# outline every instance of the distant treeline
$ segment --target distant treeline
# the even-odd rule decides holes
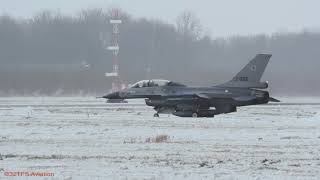
[[[263,78],[270,82],[271,91],[283,95],[320,95],[320,69],[320,33],[316,32],[284,33],[278,33],[270,35],[235,36],[228,38],[214,39],[203,33],[199,19],[193,13],[185,12],[178,16],[175,24],[165,23],[159,20],[134,18],[122,11],[121,16],[123,23],[120,27],[120,66],[121,76],[123,80],[130,83],[147,78],[159,78],[170,79],[192,85],[210,85],[228,80],[258,53],[272,53],[273,56]],[[109,22],[111,15],[110,10],[93,9],[83,11],[74,16],[68,16],[53,12],[42,12],[29,19],[18,19],[5,15],[0,16],[0,95],[43,95],[86,94],[101,94],[108,91],[112,81],[103,75],[112,70],[112,54],[105,49],[111,41],[111,34],[112,28]],[[214,29],[210,30],[214,33]]]

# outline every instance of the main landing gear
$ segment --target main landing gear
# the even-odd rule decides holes
[[[198,114],[199,113],[196,112],[192,113],[192,117],[195,118],[199,117],[198,116]]]
[[[159,117],[159,113],[155,113],[154,116],[155,117]]]

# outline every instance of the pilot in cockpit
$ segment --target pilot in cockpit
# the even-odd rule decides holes
[[[156,87],[169,85],[168,84],[171,82],[167,80],[143,80],[141,81],[140,81],[131,86],[133,88],[151,87]]]

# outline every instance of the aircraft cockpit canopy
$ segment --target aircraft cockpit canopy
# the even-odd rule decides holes
[[[177,83],[167,80],[157,79],[153,79],[155,80],[143,80],[136,83],[131,86],[131,88],[135,88],[150,87],[154,87],[171,86],[184,86],[183,84]]]

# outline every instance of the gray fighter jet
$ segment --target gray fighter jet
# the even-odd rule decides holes
[[[144,98],[147,105],[152,107],[156,110],[155,117],[159,117],[159,113],[170,114],[182,117],[214,117],[214,115],[236,112],[238,106],[243,106],[263,104],[270,102],[280,102],[280,101],[270,97],[268,92],[261,90],[268,88],[268,82],[259,82],[272,55],[266,54],[258,54],[255,58],[248,63],[232,80],[222,84],[210,87],[190,87],[176,82],[165,80],[143,80],[134,84],[129,88],[103,96],[103,98],[110,99],[123,99]]]

